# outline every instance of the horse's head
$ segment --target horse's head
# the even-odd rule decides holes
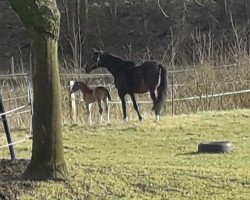
[[[76,81],[70,91],[70,95],[71,94],[79,90],[80,90],[81,83],[77,81]]]
[[[85,69],[86,74],[87,73],[91,73],[90,72],[97,68],[105,66],[104,65],[103,58],[104,52],[101,50],[94,49],[94,51],[92,55],[91,56],[91,65],[87,65]]]

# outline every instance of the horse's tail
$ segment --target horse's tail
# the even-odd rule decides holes
[[[158,91],[158,95],[155,103],[153,108],[157,116],[158,114],[159,116],[162,107],[167,96],[168,78],[168,72],[167,67],[164,66],[160,64],[160,80],[160,84],[157,89]]]

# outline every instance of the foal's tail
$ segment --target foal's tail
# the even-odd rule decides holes
[[[111,96],[108,90],[106,88],[107,96],[108,100],[111,101]]]
[[[168,78],[168,72],[167,67],[164,66],[160,64],[160,84],[157,89],[158,91],[158,95],[155,103],[153,108],[155,112],[156,115],[159,115],[162,107],[167,96]]]

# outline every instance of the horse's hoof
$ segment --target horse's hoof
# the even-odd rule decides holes
[[[123,120],[125,124],[126,123],[128,122],[128,118],[126,118]]]
[[[158,115],[156,115],[155,121],[158,122],[160,120],[160,116]]]
[[[139,117],[139,120],[142,121],[142,117]]]

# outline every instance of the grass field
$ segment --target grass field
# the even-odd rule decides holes
[[[234,110],[232,111],[208,112],[195,114],[163,117],[160,122],[154,122],[152,118],[141,122],[133,121],[126,123],[116,122],[111,125],[95,125],[91,127],[79,126],[64,126],[64,136],[65,156],[69,170],[69,180],[65,182],[46,182],[32,183],[32,189],[21,191],[19,198],[24,200],[35,199],[150,199],[250,199],[250,110]],[[229,140],[235,145],[235,150],[228,154],[196,154],[199,142]],[[31,150],[30,142],[25,142],[16,146],[18,158],[29,158]],[[15,132],[15,138],[22,138],[25,132]],[[7,151],[0,150],[0,157],[8,156]],[[1,132],[1,142],[4,136]]]

